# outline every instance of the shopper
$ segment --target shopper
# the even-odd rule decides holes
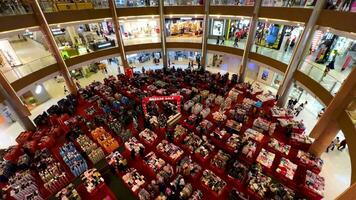
[[[339,137],[336,137],[333,142],[334,144],[335,145],[331,148],[332,152],[336,146],[337,149],[340,145],[340,141]]]
[[[135,160],[136,155],[135,150],[132,146],[132,148],[130,154],[131,155],[131,159],[134,160]]]
[[[340,144],[337,148],[340,152],[341,151],[346,148],[347,142],[346,144],[346,139],[345,139],[341,141]]]
[[[292,109],[293,107],[293,99],[292,98],[288,100],[288,104],[287,107],[288,109]]]
[[[141,158],[144,158],[145,154],[144,153],[144,149],[141,145],[139,149],[139,154]]]
[[[295,114],[294,112],[295,116],[298,116],[300,113],[304,108],[304,107],[307,103],[307,101],[303,103],[301,103],[295,110]]]
[[[323,80],[327,75],[331,69],[335,69],[334,68],[335,59],[333,59],[325,68],[324,72],[322,76],[321,81],[323,81]]]
[[[287,38],[287,39],[284,46],[284,50],[286,53],[290,44],[290,38]]]
[[[324,114],[325,110],[325,108],[322,108],[318,114],[317,119],[318,119]]]
[[[335,145],[334,141],[332,141],[328,147],[327,146],[326,153],[328,153],[330,149],[334,149]]]
[[[75,83],[77,87],[77,88],[81,89],[82,88],[80,84],[79,80],[76,79]]]
[[[223,37],[220,44],[220,45],[224,45],[225,41]]]
[[[233,45],[236,49],[238,47],[238,43],[239,39],[238,36],[236,36],[234,41],[234,45]]]
[[[65,95],[69,92],[64,84],[64,93]]]
[[[293,41],[291,41],[289,46],[290,46],[291,51],[292,51],[295,45],[295,39],[295,38],[291,40]]]

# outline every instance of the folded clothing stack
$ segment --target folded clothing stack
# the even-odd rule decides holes
[[[105,155],[103,151],[100,147],[96,146],[98,145],[92,141],[88,136],[84,135],[80,135],[76,140],[77,142],[85,153],[87,154],[89,158],[92,162],[94,164],[98,162],[105,157]]]
[[[76,176],[80,175],[81,174],[88,169],[88,167],[86,162],[84,159],[79,153],[74,146],[73,143],[70,142],[63,145],[60,149],[60,154],[62,157],[64,161],[70,169],[73,175]]]
[[[35,165],[39,174],[40,177],[44,183],[44,187],[49,191],[53,193],[57,191],[64,186],[68,184],[68,179],[59,162],[56,161],[52,156],[48,149],[44,149],[43,151],[37,152],[34,159],[36,164]]]
[[[30,199],[37,200],[41,200],[43,199],[40,194],[38,188],[37,184],[34,178],[29,170],[25,171],[19,172],[12,176],[9,180],[10,192],[10,196],[17,200]]]

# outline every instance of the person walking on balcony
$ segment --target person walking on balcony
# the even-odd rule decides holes
[[[322,82],[323,80],[332,68],[333,70],[334,68],[335,60],[335,56],[329,63],[326,67],[324,71],[323,75],[321,79]]]
[[[284,46],[284,50],[286,53],[290,44],[290,38],[287,38],[287,39]]]
[[[341,151],[346,148],[347,142],[346,144],[346,139],[345,139],[341,141],[340,144],[337,148],[340,152]]]

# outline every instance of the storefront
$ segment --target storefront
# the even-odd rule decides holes
[[[166,18],[165,23],[165,31],[167,36],[191,37],[201,37],[203,32],[203,27],[202,29],[203,22],[203,18],[202,18],[180,17],[182,18]]]
[[[268,67],[261,66],[260,65],[258,74],[256,80],[267,85],[272,87],[276,89],[278,89],[283,79],[283,75],[268,68]]]
[[[61,53],[64,58],[68,58],[79,55],[85,54],[89,52],[89,50],[95,51],[115,46],[113,26],[112,22],[108,21],[103,21],[103,22],[71,26],[63,28],[60,27],[52,28],[52,33],[59,47],[58,47]]]
[[[148,64],[159,65],[160,63],[161,56],[161,52],[145,52],[141,53],[138,53],[127,55],[127,59],[130,65],[137,66],[144,64]]]
[[[124,41],[128,39],[145,38],[151,37],[151,38],[155,37],[160,38],[160,26],[159,19],[157,18],[145,18],[141,19],[135,19],[123,20],[119,20],[121,31],[122,37]]]
[[[120,7],[139,7],[158,6],[158,0],[115,0],[117,6]]]
[[[204,0],[164,0],[164,5],[167,6],[183,5],[203,5]]]
[[[213,38],[222,37],[227,40],[231,39],[232,40],[236,38],[234,37],[238,37],[239,39],[243,39],[247,37],[248,30],[250,21],[245,19],[229,19],[211,18],[210,21],[209,38]]]
[[[200,52],[186,51],[168,51],[168,57],[170,61],[170,62],[181,61],[185,62],[185,61],[189,62],[188,61],[200,62],[201,54]]]
[[[291,50],[295,47],[303,30],[303,27],[299,26],[293,26],[263,22],[258,22],[258,23],[255,36],[255,44],[261,46],[273,49],[279,50],[282,48],[286,51],[290,49]]]
[[[314,53],[315,58],[314,61],[321,64],[325,64],[329,62],[335,58],[341,60],[337,60],[343,68],[346,68],[350,66],[355,62],[356,58],[356,44],[355,40],[345,37],[339,36],[328,30],[324,31],[318,30],[314,35],[313,42],[312,40],[311,48]]]
[[[32,110],[39,105],[49,100],[50,98],[50,97],[44,86],[41,84],[35,84],[35,86],[33,87],[28,91],[24,93],[20,96],[21,99],[24,103],[29,109],[30,111]]]

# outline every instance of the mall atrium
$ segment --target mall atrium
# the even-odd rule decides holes
[[[15,200],[69,199],[112,200],[248,200],[272,199],[277,200],[356,200],[356,0],[119,0],[0,0],[0,199]]]

